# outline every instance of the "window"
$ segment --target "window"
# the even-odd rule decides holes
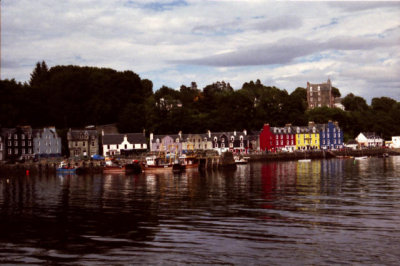
[[[14,139],[18,139],[18,135],[16,134],[14,134]]]
[[[8,154],[11,155],[12,151],[12,149],[10,147],[8,150]]]
[[[24,140],[25,139],[25,135],[23,133],[21,136],[22,140]]]
[[[82,145],[84,148],[85,146],[85,142],[83,140]]]
[[[16,147],[14,150],[14,154],[18,154],[18,149]]]
[[[28,141],[28,146],[32,146],[32,142],[30,141]]]
[[[75,142],[75,146],[77,147],[78,146],[78,142],[76,140]]]
[[[26,154],[25,153],[25,149],[22,149],[22,155]]]
[[[110,149],[110,145],[107,145],[107,149],[109,150]]]
[[[18,146],[18,141],[14,141],[14,146]]]
[[[94,147],[95,146],[95,142],[93,140],[92,142],[92,146]]]
[[[124,149],[127,149],[127,144],[125,144],[124,147]]]

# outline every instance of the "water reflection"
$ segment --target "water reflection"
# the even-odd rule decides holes
[[[374,158],[358,162],[351,160],[316,160],[308,163],[286,162],[256,163],[238,166],[237,171],[211,171],[207,172],[189,171],[180,174],[160,173],[125,175],[114,174],[86,176],[67,175],[39,176],[0,177],[0,259],[1,263],[44,263],[53,262],[87,264],[128,264],[133,262],[141,264],[183,264],[187,263],[236,264],[296,264],[369,263],[390,264],[397,261],[399,253],[393,244],[400,236],[400,229],[397,222],[400,218],[400,158],[393,157],[388,159]],[[386,253],[384,258],[379,254],[383,249]]]

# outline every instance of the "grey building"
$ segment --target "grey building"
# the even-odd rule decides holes
[[[70,153],[70,157],[90,157],[94,155],[99,153],[99,149],[98,134],[97,130],[91,129],[83,129],[75,130],[69,129],[67,134],[68,146]]]
[[[57,134],[55,127],[49,127],[41,129],[33,129],[33,144],[34,152],[37,156],[42,157],[57,157],[61,156],[61,138]]]

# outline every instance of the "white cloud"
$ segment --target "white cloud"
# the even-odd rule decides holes
[[[153,80],[157,90],[162,84],[175,88],[195,80],[201,87],[223,79],[239,89],[244,82],[259,79],[267,85],[274,85],[290,91],[311,81],[315,83],[325,81],[329,76],[342,92],[353,91],[364,97],[387,96],[400,100],[399,89],[399,52],[400,2],[389,3],[305,2],[233,1],[168,0],[164,1],[130,0],[109,1],[105,0],[38,1],[19,0],[15,1],[2,1],[2,78],[13,78],[26,82],[37,61],[45,60],[50,65],[70,64],[109,67],[119,70],[132,70],[145,78]],[[196,66],[191,63],[201,63],[206,66]]]

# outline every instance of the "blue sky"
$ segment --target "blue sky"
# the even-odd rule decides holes
[[[14,78],[19,81],[28,81],[36,62],[45,60],[49,66],[62,65],[73,65],[107,67],[122,71],[131,70],[154,82],[154,91],[165,85],[172,88],[179,88],[181,84],[189,85],[194,80],[201,89],[209,84],[223,80],[230,83],[235,89],[240,89],[244,82],[260,79],[264,85],[276,86],[289,92],[298,87],[305,87],[307,82],[316,83],[325,82],[329,77],[345,96],[351,92],[370,101],[372,97],[388,96],[400,101],[400,2],[355,2],[339,1],[309,2],[245,0],[240,1],[174,0],[156,1],[146,0],[71,0],[67,1],[35,0],[2,0],[2,78]]]

